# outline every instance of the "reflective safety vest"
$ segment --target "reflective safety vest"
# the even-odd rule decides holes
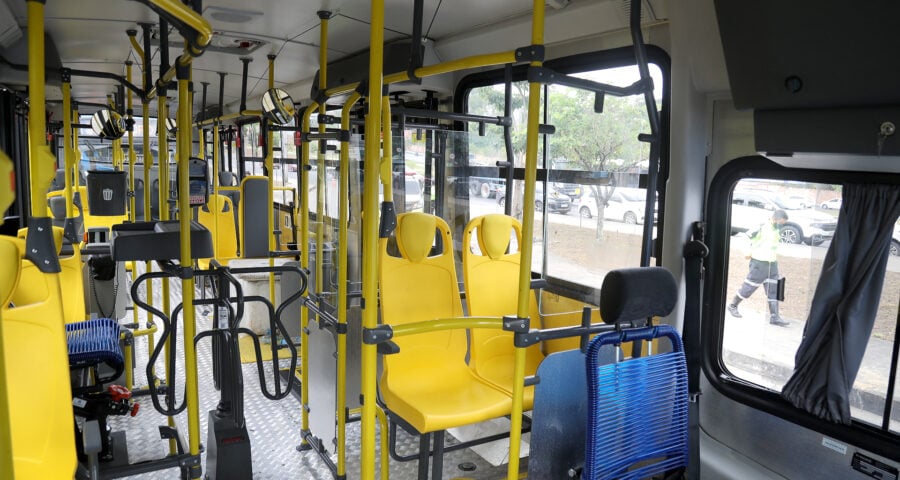
[[[751,238],[751,258],[760,261],[775,262],[777,259],[777,251],[780,241],[780,230],[777,225],[769,222],[765,224],[761,225],[757,232]]]

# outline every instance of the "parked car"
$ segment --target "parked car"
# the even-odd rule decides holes
[[[505,194],[506,187],[506,183],[505,179],[485,177],[469,177],[469,192],[470,196],[474,196],[479,195],[483,198],[494,198]]]
[[[568,196],[562,194],[556,191],[551,191],[547,196],[547,210],[552,213],[567,214],[571,208],[572,204]],[[543,202],[544,198],[543,189],[543,184],[539,182],[535,185],[535,209],[543,211]],[[498,194],[498,203],[502,209],[505,205],[506,197],[505,192]]]
[[[644,224],[646,198],[647,194],[645,189],[621,187],[617,187],[610,196],[604,209],[604,219],[620,221],[629,224]],[[580,199],[578,206],[579,214],[584,218],[593,218],[598,215],[597,202],[592,189]],[[656,221],[656,209],[654,209],[654,224]]]
[[[756,230],[759,225],[768,221],[774,211],[780,209],[785,210],[789,217],[787,222],[781,227],[781,239],[783,243],[797,244],[803,242],[812,245],[818,245],[833,237],[837,222],[833,216],[818,212],[812,209],[799,209],[776,194],[766,191],[747,190],[743,191],[739,190],[732,195],[732,213],[731,228],[732,234]]]
[[[418,179],[414,176],[407,175],[405,181],[405,211],[410,211],[421,210],[423,207],[423,194],[422,185]]]
[[[838,197],[825,201],[820,204],[820,208],[825,210],[832,209],[840,209],[842,204],[842,198]]]
[[[557,182],[552,184],[553,187],[556,191],[569,197],[571,202],[575,203],[583,196],[584,192],[584,188],[582,185],[566,183]]]
[[[792,205],[792,209],[805,209],[813,206],[813,202],[812,202],[806,197],[798,195],[793,195],[789,196],[785,199],[791,207]]]

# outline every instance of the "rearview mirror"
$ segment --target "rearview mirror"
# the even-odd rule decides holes
[[[114,111],[108,109],[104,109],[98,111],[91,116],[91,127],[94,133],[101,138],[111,140],[121,139],[125,132],[125,125],[122,117]]]
[[[265,116],[277,124],[282,125],[289,123],[295,112],[295,105],[290,95],[283,90],[277,88],[273,88],[266,91],[262,98],[262,109]]]

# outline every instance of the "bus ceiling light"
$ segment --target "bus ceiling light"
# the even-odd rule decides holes
[[[91,126],[94,133],[99,137],[104,139],[113,140],[121,138],[125,132],[125,125],[122,117],[116,112],[108,109],[104,109],[98,111],[91,116]]]
[[[262,109],[265,116],[277,124],[282,125],[289,123],[293,117],[295,110],[295,105],[290,95],[283,90],[277,88],[273,88],[266,91],[262,98]]]
[[[0,2],[0,48],[6,49],[22,37],[22,30],[18,24],[15,16],[10,9],[7,2]]]

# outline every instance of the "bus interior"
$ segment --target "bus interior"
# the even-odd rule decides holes
[[[522,479],[897,479],[900,475],[900,266],[900,71],[890,60],[900,8],[896,2],[672,0],[270,0],[248,3],[231,0],[0,0],[0,467],[1,479]]]

